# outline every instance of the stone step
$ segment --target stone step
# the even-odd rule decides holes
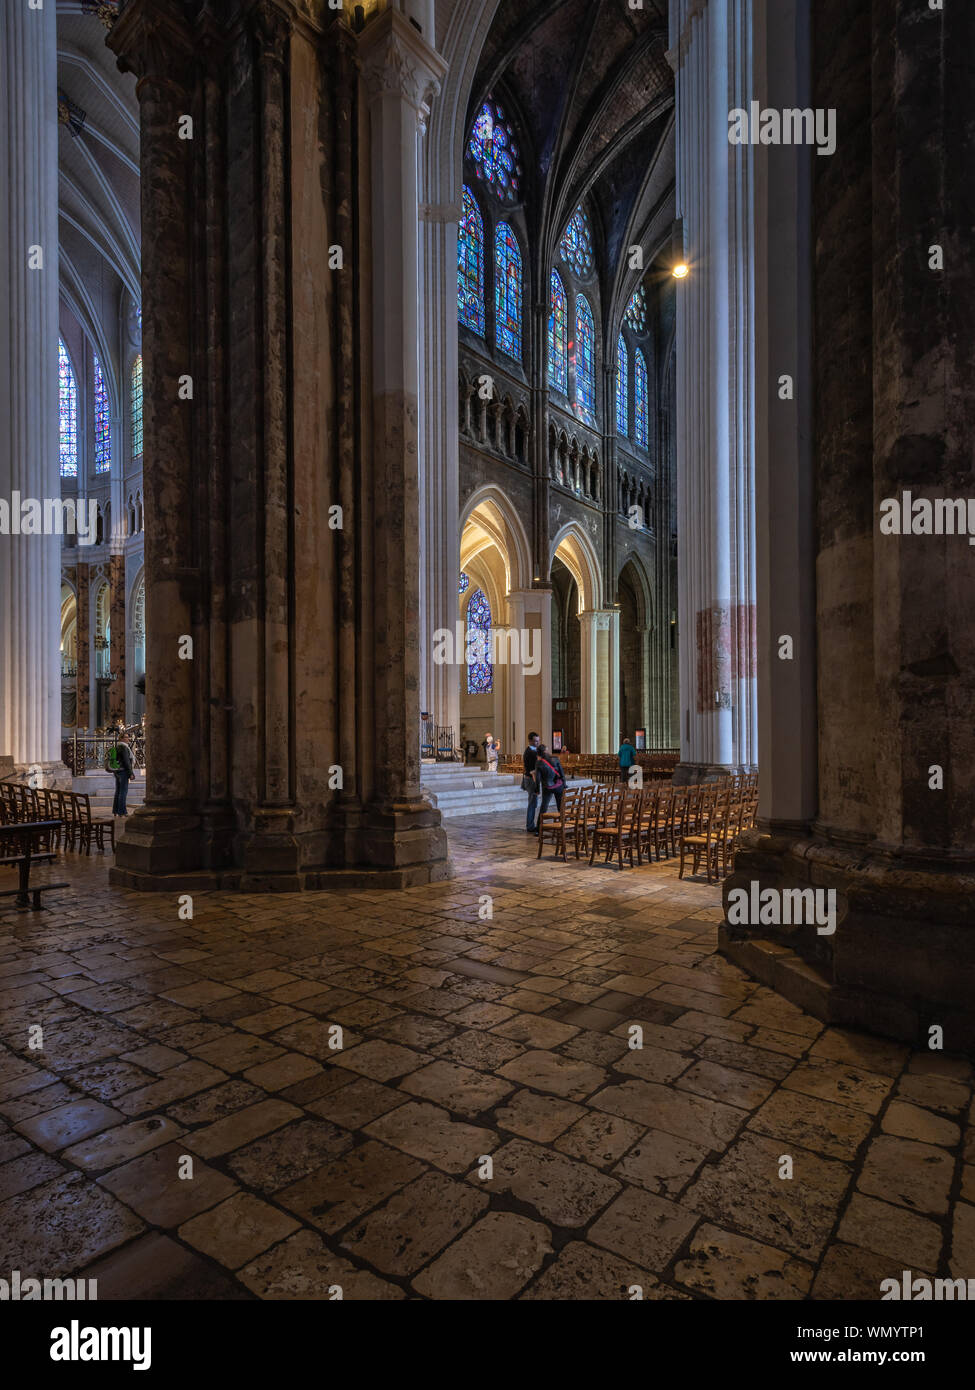
[[[832,983],[829,970],[823,965],[807,961],[781,943],[762,938],[733,940],[723,923],[719,928],[719,946],[723,954],[795,1005],[823,1022],[831,1022]]]

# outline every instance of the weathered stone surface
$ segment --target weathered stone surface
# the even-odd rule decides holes
[[[468,1227],[488,1207],[487,1197],[466,1185],[437,1173],[428,1173],[403,1189],[372,1214],[354,1223],[343,1238],[342,1246],[385,1272],[400,1275],[411,1275]]]
[[[467,1180],[489,1192],[504,1192],[534,1208],[543,1220],[559,1227],[576,1228],[583,1226],[620,1191],[620,1183],[587,1165],[555,1153],[551,1150],[519,1139],[508,1142],[493,1155],[494,1166],[492,1179],[482,1180],[473,1173]]]
[[[920,1212],[942,1216],[948,1209],[948,1198],[954,1167],[954,1160],[941,1149],[916,1141],[888,1136],[882,1136],[872,1140],[857,1185],[861,1192],[903,1205]]]
[[[838,1239],[894,1260],[902,1260],[904,1268],[936,1272],[942,1244],[942,1232],[935,1223],[897,1206],[855,1193],[850,1201],[839,1228]]]
[[[697,1223],[697,1215],[663,1198],[629,1186],[600,1216],[588,1233],[590,1240],[650,1270],[659,1272],[666,1266]]]
[[[416,1291],[430,1298],[481,1300],[514,1298],[539,1268],[546,1255],[551,1253],[550,1234],[545,1226],[510,1213],[488,1213],[412,1281]]]
[[[687,1256],[676,1264],[674,1276],[676,1282],[698,1293],[721,1299],[752,1299],[760,1301],[794,1300],[803,1298],[809,1293],[814,1267],[777,1249],[705,1223],[695,1233]]]

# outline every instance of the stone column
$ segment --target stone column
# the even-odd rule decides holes
[[[0,152],[0,411],[4,439],[0,448],[0,496],[9,504],[14,493],[41,501],[59,498],[57,349],[58,343],[58,169],[55,4],[34,10],[25,3],[0,5],[0,60],[6,120]],[[65,770],[60,760],[60,536],[0,535],[0,759],[12,759],[16,769],[34,768],[41,783],[64,780]]]
[[[114,553],[114,548],[109,560],[110,610],[110,643],[109,664],[111,673],[117,678],[110,683],[108,711],[109,721],[113,723],[120,718],[125,719],[126,667],[125,650],[126,646],[125,571],[124,553]]]
[[[514,591],[507,596],[509,626],[518,631],[520,667],[517,672],[512,672],[513,691],[517,692],[513,706],[515,727],[514,746],[522,748],[526,745],[528,732],[534,730],[540,733],[543,741],[549,742],[552,715],[551,642],[551,589],[531,589],[522,591]],[[530,666],[532,655],[537,659],[538,669],[537,674],[528,674],[526,667]],[[528,651],[523,644],[523,632],[530,647]]]
[[[615,750],[619,721],[619,615],[617,610],[588,610],[578,615],[581,631],[580,726],[583,753],[607,753]]]
[[[423,401],[419,416],[421,563],[420,622],[421,662],[420,707],[433,715],[436,724],[450,726],[459,739],[459,689],[451,667],[434,663],[432,633],[441,628],[451,629],[456,618],[459,576],[458,411],[457,288],[457,238],[460,207],[455,205],[423,206],[420,210],[420,247],[423,293],[420,297]]]
[[[391,868],[446,862],[446,839],[438,816],[422,798],[419,784],[420,618],[418,403],[419,377],[418,136],[430,96],[438,91],[446,65],[420,32],[398,11],[388,10],[368,22],[357,40],[368,106],[369,144],[371,351],[372,461],[365,489],[371,527],[371,565],[375,623],[374,694],[377,713],[370,794],[365,813],[364,844],[372,861]]]
[[[756,762],[756,741],[753,387],[751,287],[751,149],[728,146],[728,110],[750,100],[750,0],[677,0],[671,7],[671,59],[676,75],[677,139],[677,213],[683,220],[689,275],[677,287],[677,440],[678,530],[682,545],[678,580],[680,621],[681,743],[684,780]]]
[[[199,653],[188,657],[187,638],[195,642],[199,635],[194,609],[200,575],[189,513],[195,499],[193,406],[176,398],[179,376],[193,371],[192,342],[194,223],[191,189],[197,143],[175,136],[180,115],[199,116],[193,36],[181,5],[165,0],[153,6],[133,0],[111,32],[109,42],[126,70],[135,70],[139,80],[142,231],[143,475],[146,583],[146,723],[148,748],[145,803],[128,821],[116,855],[117,869],[151,877],[200,868],[203,856],[196,800],[197,750],[193,731],[200,699],[195,679]]]
[[[811,54],[812,107],[836,110],[836,151],[812,160],[814,274],[811,285],[814,343],[810,389],[814,401],[816,529],[816,655],[818,686],[818,815],[806,835],[773,822],[747,837],[724,895],[755,880],[762,888],[813,887],[835,893],[835,931],[822,935],[806,921],[797,928],[733,924],[720,929],[725,953],[825,1021],[885,1033],[927,1048],[937,1027],[945,1052],[975,1049],[975,733],[975,635],[970,602],[975,558],[964,534],[888,533],[880,525],[884,499],[950,500],[971,497],[971,441],[975,420],[972,337],[975,285],[965,247],[971,220],[969,172],[975,153],[966,64],[944,59],[975,49],[975,10],[963,5],[936,11],[905,1],[819,0],[811,7],[812,43],[804,48],[798,10],[779,56]],[[804,281],[799,265],[787,299],[802,305]],[[804,578],[785,571],[785,593],[800,593]],[[787,452],[785,483],[792,487],[793,464]]]
[[[90,663],[91,624],[90,565],[79,561],[77,568],[77,711],[76,722],[80,731],[91,727],[90,706],[90,690],[91,686]]]

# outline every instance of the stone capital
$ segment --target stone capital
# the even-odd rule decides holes
[[[369,102],[373,103],[388,95],[397,96],[413,109],[420,124],[425,123],[430,101],[438,94],[447,68],[445,61],[423,38],[421,34],[396,10],[388,10],[366,25],[358,40],[361,68]]]
[[[183,7],[175,0],[129,0],[106,38],[107,45],[116,55],[119,69],[124,72],[132,72],[140,82],[148,81],[185,91],[187,87],[186,77],[195,51],[194,37]]]

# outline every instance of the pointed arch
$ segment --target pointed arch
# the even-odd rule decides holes
[[[604,608],[602,573],[600,561],[592,540],[577,522],[569,522],[561,528],[552,541],[549,559],[549,575],[556,556],[568,568],[577,585],[579,597],[579,613]]]

